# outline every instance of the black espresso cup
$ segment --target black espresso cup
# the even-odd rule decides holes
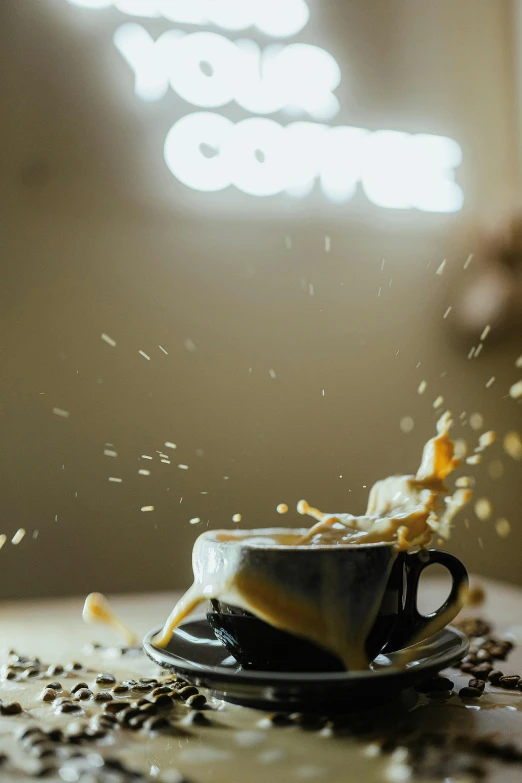
[[[258,617],[266,613],[261,598],[255,593],[256,578],[262,584],[270,583],[273,596],[278,591],[313,608],[319,615],[327,603],[335,602],[337,617],[348,624],[354,639],[364,633],[363,648],[367,660],[371,661],[381,652],[402,649],[441,630],[460,610],[468,581],[467,571],[461,562],[451,554],[437,550],[426,550],[413,554],[397,552],[391,543],[307,546],[253,545],[244,539],[226,542],[208,541],[208,545],[222,551],[213,552],[218,563],[229,559],[230,547],[234,548],[235,569],[240,573],[248,569],[248,581],[254,587],[247,603],[253,611],[238,607],[225,595],[211,600],[212,610],[207,613],[208,621],[216,636],[242,666],[262,670],[295,671],[340,671],[349,668],[316,634],[311,639],[286,631],[283,618],[280,629]],[[424,569],[435,563],[444,566],[451,574],[452,584],[449,596],[439,609],[425,616],[417,610],[417,596],[420,577]],[[276,531],[258,530],[251,534],[272,533]]]

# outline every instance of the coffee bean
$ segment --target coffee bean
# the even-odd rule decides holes
[[[21,705],[17,702],[12,702],[0,705],[0,715],[14,715],[19,714],[23,711]]]
[[[153,690],[154,686],[152,683],[141,683],[139,682],[134,685],[132,689],[136,692],[143,693],[149,692]]]
[[[182,698],[179,691],[175,690],[169,690],[168,695],[175,701],[180,701],[183,699]]]
[[[6,753],[0,752],[0,767],[4,765],[9,759],[8,755]]]
[[[25,669],[24,673],[24,677],[29,678],[35,678],[41,675],[39,668],[30,667]]]
[[[69,698],[69,696],[59,696],[55,701],[54,706],[57,707],[61,707],[63,703],[64,704],[72,704],[72,699]]]
[[[194,694],[190,696],[186,700],[186,705],[192,709],[201,710],[206,704],[206,697],[201,693],[197,693],[199,694]]]
[[[183,725],[190,725],[207,726],[212,725],[212,721],[201,711],[194,710],[188,714],[182,721]]]
[[[463,699],[471,699],[480,697],[482,695],[482,691],[477,688],[468,686],[461,688],[459,692],[459,696]]]
[[[79,742],[84,738],[85,732],[87,728],[87,724],[77,721],[76,721],[69,724],[65,729],[64,734],[67,740],[71,742]]]
[[[109,702],[113,700],[113,698],[112,694],[106,691],[101,691],[94,694],[93,695],[93,699],[98,702]]]
[[[149,703],[139,706],[139,711],[149,717],[158,714],[158,708],[157,704],[155,704],[148,702]]]
[[[163,709],[171,709],[173,706],[173,700],[169,695],[165,694],[160,694],[159,696],[153,697],[152,701],[157,708],[162,710]]]
[[[493,656],[492,655],[488,650],[484,649],[479,649],[476,654],[477,659],[480,661],[491,661]]]
[[[91,740],[96,741],[107,737],[107,731],[101,728],[88,727],[85,732],[85,738]]]
[[[138,684],[138,681],[137,680],[129,679],[125,679],[127,680],[123,680],[122,684],[127,686],[129,688],[134,688],[134,686]]]
[[[108,729],[113,730],[117,725],[117,721],[114,715],[106,714],[108,715],[99,715],[92,719],[91,723],[91,727],[95,730],[104,730]]]
[[[38,745],[49,745],[49,740],[45,733],[42,732],[42,734],[36,735],[32,735],[21,742],[24,748],[29,749]]]
[[[56,664],[58,665],[50,665],[47,670],[47,675],[51,677],[58,675],[60,675],[64,673],[64,668],[62,665]]]
[[[488,663],[483,663],[474,667],[471,672],[476,678],[486,680],[489,674],[493,669],[492,665]]]
[[[38,696],[39,700],[46,702],[50,702],[54,701],[57,697],[56,691],[53,688],[47,687],[42,690],[42,691],[39,697]]]
[[[22,729],[17,735],[18,741],[22,741],[32,736],[38,735],[39,736],[43,735],[43,731],[39,727],[35,726],[31,726]]]
[[[129,707],[117,713],[117,719],[119,723],[128,724],[131,718],[135,717],[141,714],[140,709],[136,708]]]
[[[320,729],[324,724],[324,718],[313,713],[305,713],[297,712],[291,714],[290,717],[293,723],[308,729]]]
[[[18,676],[16,671],[14,668],[10,667],[2,667],[2,678],[6,680],[15,680]]]
[[[128,701],[121,701],[112,701],[108,703],[104,706],[104,713],[115,714],[131,706]]]
[[[72,702],[66,702],[55,708],[55,712],[67,714],[68,713],[80,712],[82,709],[79,704]]]
[[[39,745],[34,745],[28,750],[29,754],[35,758],[44,758],[54,756],[56,752],[55,748],[49,744],[37,744]]]
[[[485,682],[484,681],[479,679],[474,678],[469,680],[468,685],[470,687],[479,689],[480,691],[484,691],[485,686]]]
[[[87,683],[83,682],[79,682],[75,686],[71,688],[71,693],[75,693],[80,690],[82,689],[86,689],[89,687]]]
[[[113,685],[115,686],[111,688],[111,692],[116,695],[127,693],[129,690],[129,686],[122,684],[116,684],[118,685]]]
[[[128,721],[129,727],[135,730],[141,729],[145,723],[148,719],[148,716],[144,714],[140,714],[133,717]]]
[[[95,680],[97,684],[105,686],[106,685],[113,685],[116,683],[116,679],[113,674],[107,673],[99,673]]]
[[[185,700],[189,698],[190,696],[195,695],[199,693],[198,689],[194,686],[192,685],[188,685],[179,690],[179,693],[181,697]]]
[[[86,700],[91,699],[93,695],[90,689],[88,688],[81,688],[80,690],[76,691],[75,695],[78,700]]]
[[[494,646],[490,648],[490,654],[492,659],[505,660],[507,652],[504,648],[498,646]]]
[[[83,665],[84,664],[74,661],[67,664],[66,663],[65,669],[68,671],[81,671],[84,669]]]
[[[31,775],[36,778],[42,778],[50,776],[56,774],[56,768],[52,765],[44,762],[36,764],[31,770]]]
[[[61,742],[63,738],[63,731],[59,728],[53,728],[45,732],[49,740],[53,742]]]
[[[493,669],[488,675],[488,679],[492,685],[498,685],[500,681],[500,678],[504,676],[503,672],[502,672],[497,669]]]
[[[517,675],[507,675],[499,678],[499,683],[500,687],[507,689],[513,689],[517,687],[521,678]]]
[[[157,696],[163,694],[169,694],[171,690],[172,689],[168,686],[164,685],[156,687],[153,691],[152,690],[151,696]]]
[[[464,662],[460,664],[460,670],[465,673],[470,673],[474,668],[476,664],[471,662]]]
[[[140,706],[151,704],[151,703],[148,698],[143,697],[138,700],[132,702],[130,706],[137,707],[142,707]]]
[[[61,682],[54,681],[49,683],[48,682],[47,688],[50,688],[55,690],[56,691],[61,691],[63,686],[59,683]]]
[[[139,677],[139,683],[146,684],[152,684],[153,686],[157,686],[158,684],[158,680],[154,678],[145,677],[141,677],[140,679]]]
[[[169,722],[166,718],[161,716],[154,717],[148,718],[143,727],[149,731],[163,731],[170,728],[171,724]]]

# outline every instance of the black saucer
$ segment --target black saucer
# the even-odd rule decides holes
[[[160,666],[174,671],[190,682],[209,689],[215,697],[240,705],[273,711],[289,711],[300,710],[324,712],[341,711],[368,707],[394,699],[404,690],[450,666],[464,657],[469,649],[468,639],[461,631],[450,626],[413,647],[414,653],[405,669],[396,668],[399,657],[398,653],[377,656],[369,671],[310,673],[259,671],[242,668],[216,638],[206,618],[189,620],[177,628],[167,648],[158,648],[151,641],[161,628],[152,629],[144,639],[144,650],[149,657]]]

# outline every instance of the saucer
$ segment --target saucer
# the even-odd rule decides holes
[[[152,629],[144,638],[144,651],[159,666],[173,671],[195,685],[209,689],[214,697],[239,705],[271,711],[346,712],[386,702],[398,697],[401,692],[434,675],[463,658],[470,648],[467,636],[459,630],[450,626],[410,648],[406,668],[399,668],[401,651],[375,657],[369,671],[339,672],[278,672],[243,669],[216,638],[206,618],[188,620],[177,628],[166,648],[158,648],[151,642],[161,628]]]

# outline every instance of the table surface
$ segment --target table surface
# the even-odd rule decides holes
[[[420,780],[405,761],[406,750],[400,747],[390,754],[381,751],[375,737],[329,726],[312,729],[294,725],[277,727],[270,724],[262,712],[230,705],[210,698],[212,725],[188,727],[186,736],[149,736],[141,732],[119,731],[110,733],[108,741],[74,747],[81,752],[116,756],[151,780],[176,781],[175,770],[193,783],[247,783],[304,781],[338,783]],[[82,662],[88,671],[58,678],[68,690],[81,680],[91,684],[96,672],[110,671],[119,679],[159,675],[160,670],[143,656],[117,656],[115,647],[122,642],[109,627],[86,625],[81,619],[82,598],[9,602],[0,604],[0,663],[7,661],[9,647],[28,657],[37,656],[47,663]],[[436,731],[476,738],[489,737],[516,744],[522,752],[522,692],[486,687],[486,693],[475,702],[464,703],[456,693],[470,678],[453,669],[446,673],[456,685],[450,698],[432,698],[422,695],[368,713],[369,720],[378,722],[383,738],[405,718],[412,718],[420,734]],[[0,697],[4,702],[18,700],[25,710],[18,716],[0,716],[0,747],[10,758],[0,771],[0,778],[7,783],[30,780],[38,762],[29,757],[16,737],[22,727],[37,725],[45,728],[66,724],[67,716],[56,716],[52,706],[37,699],[48,679],[33,681],[0,681]],[[484,604],[465,613],[492,621],[497,635],[508,633],[522,644],[522,589],[480,579],[486,595]],[[175,595],[116,596],[111,602],[116,614],[141,637],[151,628],[161,624],[172,607]],[[522,763],[507,763],[494,759],[479,762],[486,765],[488,781],[521,781]],[[444,598],[445,586],[433,579],[426,585],[419,607],[434,608]],[[501,668],[506,674],[522,672],[522,648],[515,648]],[[435,770],[431,776],[422,780],[473,781],[474,776],[460,777]],[[84,701],[86,717],[98,713],[100,705]],[[103,644],[102,650],[86,653],[86,645],[94,640]],[[74,774],[49,774],[48,780],[74,780]],[[460,764],[457,752],[452,750],[445,762],[451,770],[451,753]],[[434,759],[441,758],[442,750],[433,749]]]

